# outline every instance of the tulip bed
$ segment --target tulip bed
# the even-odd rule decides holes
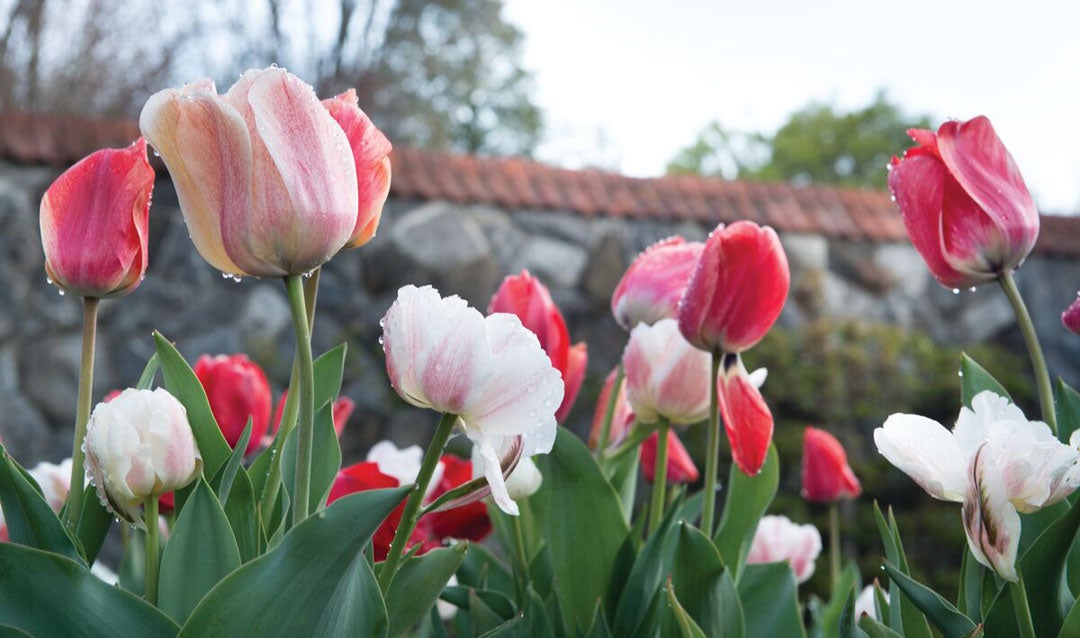
[[[72,460],[27,471],[0,448],[0,632],[5,635],[130,636],[981,636],[1080,636],[1080,551],[1074,550],[1080,515],[1072,494],[1080,482],[1080,396],[1062,381],[1052,386],[1030,318],[1012,278],[1038,237],[1039,215],[1012,159],[984,117],[911,133],[918,145],[892,164],[889,181],[913,243],[940,284],[956,289],[998,282],[1013,305],[1034,367],[1043,421],[1029,421],[991,374],[965,356],[959,414],[952,430],[925,417],[895,413],[873,434],[880,453],[937,499],[962,503],[956,522],[968,536],[956,601],[948,600],[910,577],[897,519],[874,503],[886,577],[864,586],[854,563],[843,565],[837,503],[862,493],[840,441],[824,429],[805,428],[801,497],[829,507],[829,600],[801,600],[798,585],[811,576],[824,543],[818,530],[769,511],[780,484],[765,370],[747,371],[741,357],[770,331],[787,298],[790,276],[784,250],[774,230],[745,220],[717,227],[704,243],[672,238],[655,244],[633,261],[613,295],[612,312],[629,336],[623,358],[603,386],[588,443],[559,427],[579,392],[588,358],[585,343],[574,344],[546,287],[526,272],[506,278],[484,313],[428,286],[404,286],[381,322],[388,381],[406,403],[433,411],[434,432],[426,449],[377,444],[364,462],[343,466],[338,439],[353,405],[339,394],[346,354],[344,345],[315,357],[310,346],[320,270],[339,250],[360,247],[374,235],[390,185],[389,143],[360,110],[353,91],[323,102],[297,77],[275,67],[247,72],[222,96],[208,80],[152,95],[139,118],[143,137],[126,149],[97,151],[61,175],[42,198],[41,229],[49,279],[84,307],[83,351]],[[91,393],[98,303],[137,288],[147,268],[147,225],[154,174],[146,156],[148,142],[160,154],[174,181],[195,248],[211,266],[231,277],[281,278],[293,314],[296,354],[289,390],[273,413],[267,376],[243,355],[201,358],[192,369],[165,335],[154,333],[155,353],[133,387],[112,393],[95,406]],[[103,573],[96,559],[112,526],[121,528],[124,550],[119,578]],[[686,426],[708,428],[704,469],[696,467],[678,435]],[[721,432],[729,441],[733,463],[725,482],[718,477]],[[1065,326],[1080,333],[1080,299],[1062,315]],[[447,452],[452,436],[464,442],[468,459]]]

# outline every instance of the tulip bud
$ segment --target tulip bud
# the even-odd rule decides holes
[[[671,423],[690,424],[705,420],[708,416],[710,400],[710,355],[695,348],[683,338],[674,319],[662,319],[651,326],[640,322],[632,331],[623,356],[627,397],[638,420],[645,423],[657,423],[662,417]]]
[[[46,192],[40,205],[40,226],[48,278],[64,291],[84,297],[105,298],[124,295],[135,289],[141,281],[147,266],[148,214],[155,175],[147,160],[145,139],[141,138],[125,149],[102,149],[81,160],[56,179]]]
[[[674,431],[669,429],[667,434],[668,440],[668,448],[667,483],[687,484],[696,482],[699,477],[699,472],[691,457]],[[640,463],[645,480],[651,484],[655,478],[656,455],[659,436],[659,432],[653,432],[642,444],[640,455]]]
[[[709,236],[698,264],[686,288],[678,310],[679,327],[684,337],[698,348],[712,352],[742,352],[760,341],[779,316],[787,296],[790,284],[790,274],[786,255],[774,230],[748,221],[740,221],[714,230]]]
[[[263,370],[242,353],[233,355],[200,356],[194,368],[194,372],[205,390],[213,414],[229,446],[235,448],[249,419],[252,421],[252,431],[245,453],[250,453],[256,449],[268,427],[272,402],[269,383]]]
[[[704,249],[704,244],[700,242],[687,242],[681,237],[675,236],[662,240],[649,247],[638,256],[623,275],[612,297],[611,308],[616,321],[625,329],[629,330],[639,323],[652,324],[664,318],[676,318],[679,301]]]
[[[936,279],[947,288],[969,287],[992,280],[1017,268],[1032,249],[1038,236],[1040,221],[1034,202],[1013,159],[996,134],[988,119],[981,116],[966,122],[948,121],[941,125],[936,135],[931,131],[915,129],[907,131],[919,146],[907,151],[902,159],[893,158],[890,168],[889,187],[900,209],[909,237]]]
[[[632,407],[625,397],[625,376],[617,389],[614,410],[612,415],[607,446],[612,447],[620,443],[635,419]],[[616,375],[616,370],[612,370],[607,376],[598,397],[594,411],[594,416],[589,436],[588,443],[591,448],[596,449],[599,444],[599,438],[601,434]]]
[[[814,573],[816,560],[822,549],[822,543],[819,531],[811,524],[799,525],[784,516],[769,515],[761,518],[756,529],[746,560],[747,564],[754,564],[786,561],[791,565],[798,583],[806,582]]]
[[[147,498],[186,486],[198,476],[203,464],[183,405],[163,388],[152,390],[127,389],[109,403],[98,403],[89,419],[85,444],[87,472],[96,488],[100,499],[118,516],[137,526],[143,525],[139,515],[139,507]]]
[[[826,431],[808,426],[805,430],[802,464],[802,496],[808,501],[821,503],[830,502],[840,499],[857,497],[861,492],[860,483],[848,464],[845,451],[839,440]]]
[[[1061,320],[1064,327],[1076,334],[1080,334],[1080,293],[1077,298],[1062,314]]]

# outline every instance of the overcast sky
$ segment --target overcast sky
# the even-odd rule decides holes
[[[987,114],[1014,157],[1043,212],[1080,212],[1080,2],[1065,0],[1026,3],[997,1],[909,0],[901,3],[876,0],[762,0],[746,1],[668,0],[662,3],[633,0],[507,0],[507,17],[526,33],[525,65],[535,72],[537,100],[546,113],[549,137],[538,153],[543,160],[566,165],[598,164],[636,176],[659,175],[677,150],[693,141],[698,131],[714,118],[727,128],[773,131],[795,110],[812,100],[828,101],[846,109],[864,107],[881,87],[909,113],[928,113],[934,121]]]

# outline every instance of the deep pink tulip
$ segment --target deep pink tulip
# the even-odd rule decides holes
[[[696,482],[700,475],[698,470],[689,454],[674,431],[668,429],[668,449],[667,482],[672,483],[687,484]],[[640,464],[645,480],[650,483],[654,483],[657,447],[659,436],[658,432],[653,432],[642,444],[640,455]]]
[[[611,308],[616,321],[625,329],[629,330],[642,321],[650,325],[661,319],[676,317],[679,301],[704,249],[704,244],[700,242],[687,242],[681,237],[676,236],[662,240],[649,247],[638,256],[623,275],[612,297]]]
[[[140,129],[169,168],[191,238],[202,257],[218,270],[238,276],[278,277],[306,273],[328,261],[352,238],[359,214],[356,165],[349,138],[308,85],[284,69],[247,70],[225,95],[219,95],[211,81],[204,80],[151,95],[140,116]]]
[[[212,412],[230,448],[236,446],[249,419],[252,419],[252,430],[245,454],[252,452],[259,446],[268,426],[272,407],[270,386],[266,376],[261,368],[242,354],[213,356],[203,355],[197,360],[194,371],[206,392]]]
[[[625,396],[625,376],[617,389],[617,396],[609,432],[608,447],[614,446],[621,442],[635,419],[632,407]],[[608,375],[597,399],[588,441],[590,448],[597,448],[616,375],[616,370],[612,370]]]
[[[775,230],[747,221],[739,221],[727,226],[719,226],[709,236],[700,259],[683,295],[678,311],[679,327],[683,335],[689,342],[706,351],[738,353],[750,348],[763,337],[779,316],[787,296],[790,284],[790,274],[786,256]]]
[[[729,353],[724,356],[718,382],[719,406],[726,433],[732,449],[733,460],[743,473],[753,477],[760,471],[767,455],[774,427],[773,417],[757,386],[747,372],[739,355]]]
[[[1068,329],[1076,334],[1080,334],[1080,293],[1077,298],[1062,314],[1062,324]]]
[[[805,430],[802,463],[802,483],[801,494],[807,501],[824,503],[857,497],[861,492],[861,485],[848,463],[846,453],[841,443],[831,434],[823,430],[808,426]]]
[[[657,423],[662,417],[670,423],[691,424],[705,420],[708,416],[710,400],[709,382],[710,376],[710,355],[694,347],[683,338],[674,319],[663,319],[652,325],[640,323],[632,330],[623,357],[627,398],[638,420],[645,423]]]
[[[147,160],[145,139],[141,138],[125,149],[101,149],[81,160],[58,177],[45,193],[40,206],[40,226],[47,275],[61,290],[84,297],[105,298],[127,294],[138,286],[147,268],[148,214],[155,175]]]
[[[527,329],[535,333],[552,364],[561,374],[565,387],[564,397],[556,413],[557,422],[564,422],[581,387],[587,363],[587,346],[583,341],[571,346],[565,321],[560,311],[551,298],[549,290],[537,279],[531,276],[526,269],[519,274],[507,276],[491,299],[487,313],[504,312],[516,315]]]
[[[889,187],[900,209],[909,237],[936,279],[947,288],[963,288],[990,281],[1017,268],[1030,252],[1038,236],[1040,220],[1034,202],[1013,159],[996,134],[988,118],[981,116],[966,122],[950,121],[943,123],[937,133],[914,128],[908,132],[918,145],[905,153],[903,159],[893,158],[890,168]]]
[[[354,248],[365,244],[375,235],[389,191],[391,178],[391,165],[389,155],[392,149],[390,142],[359,107],[357,95],[353,88],[335,97],[323,100],[323,104],[345,132],[350,144],[355,162],[358,183],[357,188],[359,208],[357,219],[351,236],[343,248]]]

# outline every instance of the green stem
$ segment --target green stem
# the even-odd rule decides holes
[[[299,360],[294,358],[288,391],[280,424],[278,424],[278,433],[274,440],[269,473],[260,498],[259,509],[263,514],[263,520],[268,524],[268,519],[277,499],[281,484],[281,456],[285,440],[295,426],[299,410],[298,391],[300,380]],[[307,320],[309,332],[313,329],[313,325],[317,293],[322,267],[314,269],[304,282],[304,294]]]
[[[839,507],[838,502],[835,501],[829,504],[829,522],[830,566],[831,587],[830,591],[835,597],[839,584],[841,569],[841,552]]]
[[[84,297],[83,302],[83,319],[82,346],[75,427],[72,457],[72,471],[64,521],[69,530],[74,531],[78,528],[84,497],[85,473],[85,456],[83,445],[91,409],[94,360],[97,322],[98,298]]]
[[[668,432],[670,427],[667,420],[661,417],[657,433],[657,444],[650,511],[649,536],[655,534],[659,527],[663,517],[664,511],[668,458]]]
[[[314,415],[314,389],[313,366],[309,328],[302,279],[301,275],[288,275],[285,280],[291,310],[296,341],[296,359],[299,363],[300,375],[300,406],[299,410],[295,488],[293,496],[293,525],[299,524],[308,516],[313,439]]]
[[[145,591],[147,601],[156,606],[157,602],[159,562],[159,547],[158,496],[152,495],[144,501],[144,520],[146,527],[145,556]]]
[[[434,436],[424,456],[416,482],[410,492],[397,529],[391,544],[388,555],[379,572],[378,582],[384,594],[388,591],[398,567],[404,551],[419,518],[420,508],[429,483],[443,450],[457,420],[457,415],[446,413],[441,417]]]
[[[1053,433],[1057,433],[1056,415],[1051,384],[1044,356],[1030,315],[1010,272],[1000,274],[999,282],[1013,308],[1031,360],[1033,365],[1038,389],[1043,419],[1048,425]]]
[[[1009,584],[1010,595],[1012,599],[1015,612],[1016,620],[1021,638],[1035,638],[1036,634],[1034,628],[1025,587],[1022,576],[1020,576],[1017,582]]]
[[[708,537],[712,538],[716,504],[717,477],[719,450],[719,434],[718,383],[719,369],[723,355],[715,351],[711,354],[710,397],[710,406],[707,439],[707,452],[705,468],[704,495],[704,507],[702,517],[702,529]]]
[[[606,450],[609,442],[613,418],[617,406],[618,392],[622,384],[624,377],[624,368],[621,359],[616,368],[615,374],[605,410],[605,414],[595,452],[599,456]]]
[[[511,517],[514,536],[515,552],[518,565],[518,576],[516,581],[519,605],[524,605],[529,579],[529,568],[528,555],[525,547],[524,536],[521,520],[521,516]]]

